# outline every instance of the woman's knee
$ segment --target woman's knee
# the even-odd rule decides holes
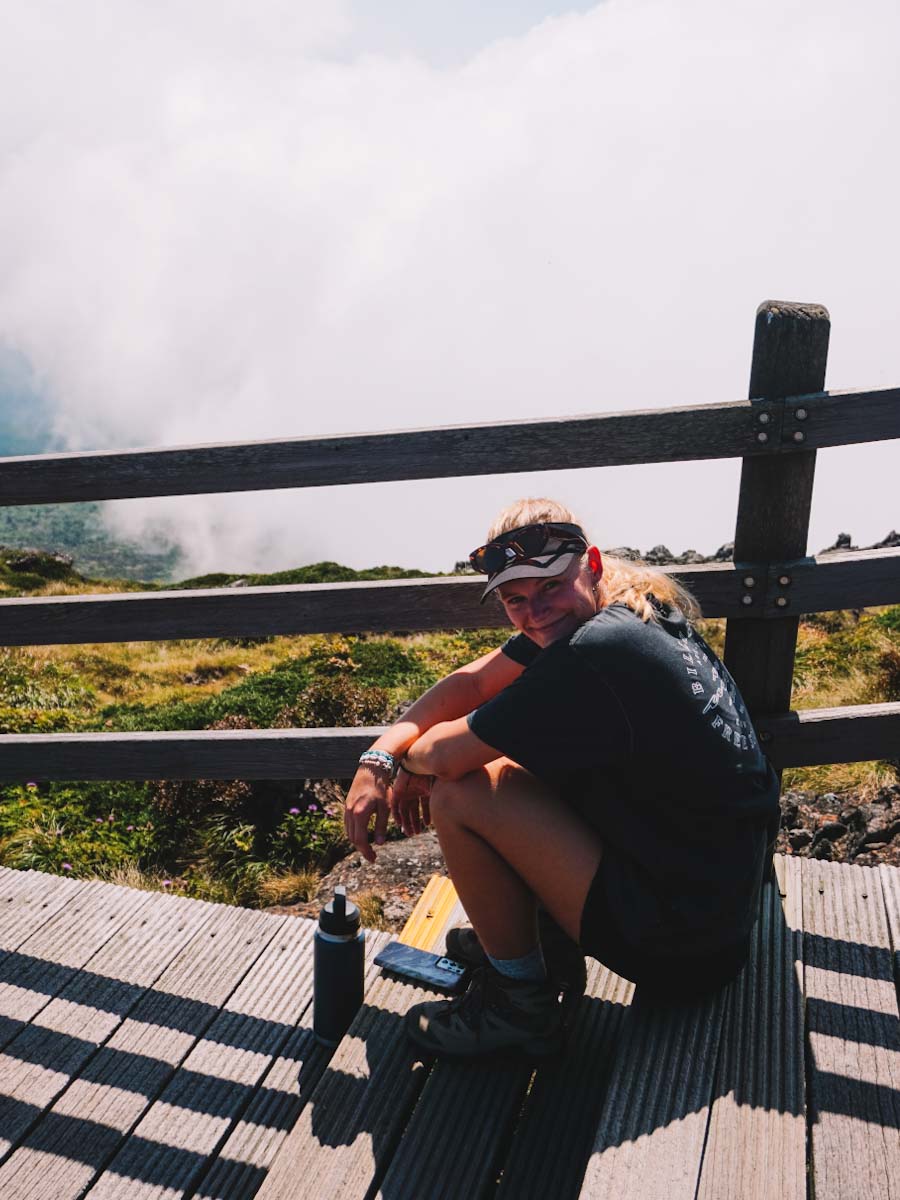
[[[482,768],[464,776],[457,780],[434,780],[430,798],[430,810],[432,821],[438,828],[445,823],[465,824],[478,803],[484,801],[485,795],[490,789],[490,778]]]

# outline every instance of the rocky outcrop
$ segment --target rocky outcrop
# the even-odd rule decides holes
[[[692,565],[717,562],[728,562],[733,560],[734,542],[727,542],[718,548],[713,555],[706,556],[693,549],[688,549],[676,555],[663,544],[656,545],[642,554],[639,550],[631,547],[623,546],[606,549],[605,553],[613,557],[634,561],[641,560],[653,566],[674,565]],[[861,549],[853,545],[851,534],[840,532],[833,544],[823,549],[818,553],[845,552]],[[892,530],[885,538],[864,549],[894,548],[900,546],[900,534]]]
[[[828,792],[822,794],[787,790],[782,797],[782,821],[776,849],[782,853],[869,866],[880,864],[900,865],[900,784],[892,784],[866,796]]]

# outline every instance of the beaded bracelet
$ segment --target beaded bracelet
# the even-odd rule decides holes
[[[364,752],[359,759],[359,764],[373,767],[377,767],[385,771],[393,778],[396,772],[396,761],[393,755],[389,752],[377,749],[371,749]]]

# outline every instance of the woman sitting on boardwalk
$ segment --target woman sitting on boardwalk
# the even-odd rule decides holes
[[[416,1043],[432,1053],[465,1056],[513,1047],[537,1055],[557,1050],[567,1013],[584,990],[584,953],[649,991],[679,999],[719,987],[735,975],[745,961],[770,839],[778,825],[778,782],[757,743],[748,713],[727,671],[689,622],[698,612],[692,598],[667,575],[638,563],[606,561],[566,508],[550,500],[524,500],[503,511],[471,558],[517,632],[503,646],[446,677],[419,699],[364,755],[346,800],[347,836],[370,861],[369,824],[374,816],[374,842],[383,843],[389,810],[409,835],[433,820],[451,878],[474,929],[453,931],[447,950],[481,965],[464,997],[418,1004],[407,1015],[407,1030]]]

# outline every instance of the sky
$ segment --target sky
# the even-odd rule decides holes
[[[117,0],[35,0],[5,7],[0,69],[0,410],[12,454],[29,448],[116,449],[538,418],[743,399],[747,392],[755,310],[765,298],[825,303],[833,319],[827,385],[832,390],[900,385],[897,221],[900,9],[895,0],[819,0],[605,0],[604,4],[396,0]],[[740,464],[735,460],[110,503],[105,513],[115,536],[168,538],[182,546],[190,572],[274,570],[328,558],[361,568],[383,562],[446,571],[481,541],[494,512],[518,495],[553,495],[572,506],[601,546],[713,550],[733,537]],[[866,546],[900,525],[897,442],[819,452],[809,546],[815,552],[845,530]]]

